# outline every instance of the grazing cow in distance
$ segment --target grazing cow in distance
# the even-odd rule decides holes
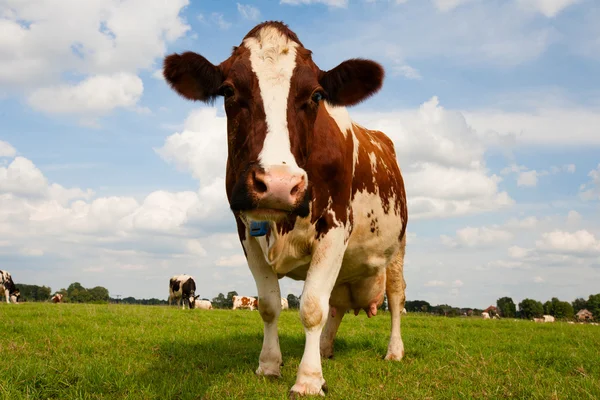
[[[541,323],[545,322],[544,318],[533,318],[533,321],[537,323]]]
[[[406,308],[403,308],[402,310],[402,314],[404,315],[408,315],[407,314]]]
[[[281,300],[281,308],[282,310],[286,310],[289,309],[289,304],[287,299],[282,297]]]
[[[51,298],[51,301],[54,303],[61,303],[63,299],[63,294],[57,293]]]
[[[544,322],[555,322],[555,317],[550,315],[543,315]]]
[[[311,51],[305,48],[294,32],[281,22],[269,21],[255,26],[226,60],[216,66],[199,54],[188,52],[166,56],[164,63],[164,77],[174,90],[187,99],[210,103],[218,96],[223,96],[227,123],[228,154],[225,185],[230,208],[234,214],[240,239],[260,297],[259,311],[264,323],[264,339],[256,374],[279,377],[282,360],[277,325],[281,310],[279,279],[285,277],[305,281],[300,302],[300,318],[305,330],[306,342],[295,383],[291,390],[293,395],[324,394],[325,383],[320,356],[332,357],[335,336],[346,310],[365,311],[369,317],[376,315],[386,293],[391,314],[391,328],[386,360],[401,360],[405,353],[399,323],[405,300],[405,283],[403,271],[408,216],[405,189],[392,140],[382,132],[365,128],[352,121],[345,107],[356,105],[376,93],[382,86],[385,71],[377,62],[363,59],[350,59],[327,71],[321,70],[313,61]]]
[[[16,287],[12,279],[11,274],[7,271],[0,270],[0,288],[2,292],[6,299],[6,303],[18,303],[20,296],[20,291]]]
[[[210,301],[206,300],[200,300],[196,299],[195,302],[195,307],[196,309],[207,310],[211,310],[213,309],[212,304]]]
[[[256,298],[248,296],[233,296],[232,299],[233,303],[232,308],[232,310],[241,309],[247,309],[251,310],[251,311],[256,309],[258,305],[258,302]]]
[[[490,316],[488,312],[482,312],[482,314],[481,314],[483,319],[490,319]]]
[[[195,306],[195,300],[200,296],[195,294],[196,287],[194,278],[189,275],[183,274],[181,275],[176,275],[170,278],[169,287],[169,306],[175,300],[179,306],[183,300],[182,309],[185,309],[186,305],[192,310]]]

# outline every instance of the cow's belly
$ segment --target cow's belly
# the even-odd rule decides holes
[[[398,214],[397,216],[392,207],[385,213],[380,199],[377,194],[357,193],[353,202],[353,228],[344,257],[342,267],[338,279],[338,283],[352,282],[358,279],[379,274],[389,264],[399,247],[399,236],[401,232],[403,222]]]

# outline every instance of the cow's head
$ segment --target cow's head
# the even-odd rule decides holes
[[[19,288],[10,293],[10,299],[14,304],[18,303],[21,295]]]
[[[360,102],[378,91],[382,84],[384,72],[380,65],[370,60],[354,59],[345,61],[329,71],[323,71],[313,62],[310,51],[305,49],[295,34],[282,23],[270,21],[256,26],[245,37],[240,46],[234,48],[231,56],[217,66],[202,56],[192,52],[170,55],[164,59],[164,76],[173,89],[185,98],[210,103],[222,95],[227,116],[228,134],[227,192],[231,210],[254,220],[277,220],[290,214],[308,216],[311,196],[311,177],[306,167],[313,149],[312,140],[317,131],[326,132],[329,127],[324,102],[334,106],[350,106]]]
[[[199,297],[199,295],[195,295],[195,292],[192,291],[188,299],[190,309],[194,309],[196,305],[196,299],[200,298]]]

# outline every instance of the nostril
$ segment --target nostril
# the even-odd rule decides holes
[[[263,193],[267,192],[268,189],[266,184],[262,177],[257,175],[256,172],[253,172],[253,182],[254,190],[258,193]]]
[[[292,196],[294,196],[303,189],[304,185],[304,177],[301,177],[301,178],[297,184],[291,189],[290,194]]]

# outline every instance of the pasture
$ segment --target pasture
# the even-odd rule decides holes
[[[203,311],[161,306],[94,305],[35,303],[26,303],[16,306],[0,305],[0,355],[0,393],[4,399],[285,399],[293,384],[304,346],[303,329],[296,310],[283,312],[280,321],[280,340],[284,362],[281,380],[271,380],[254,376],[262,341],[262,324],[258,312],[221,310]],[[429,399],[463,398],[600,399],[600,327],[561,323],[539,324],[528,321],[430,317],[410,314],[401,320],[406,354],[401,363],[384,362],[382,358],[387,348],[390,319],[387,312],[368,320],[363,312],[357,317],[351,314],[345,316],[338,335],[335,359],[323,361],[324,374],[329,387],[328,399]]]

